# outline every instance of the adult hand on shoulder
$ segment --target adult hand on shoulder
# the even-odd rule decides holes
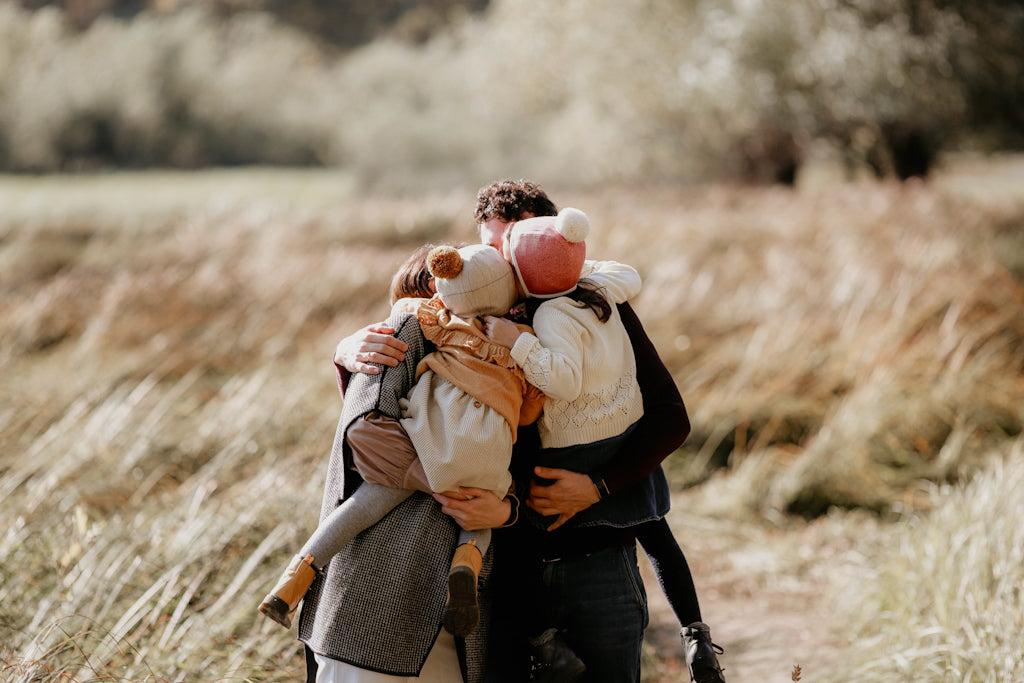
[[[377,363],[393,367],[403,360],[408,347],[405,342],[393,336],[395,329],[382,323],[375,323],[359,330],[345,338],[337,345],[334,357],[334,363],[353,373],[359,372],[371,374],[379,374],[381,370],[379,366],[370,363]]]
[[[563,469],[548,468],[539,466],[534,468],[535,475],[544,479],[555,480],[551,485],[544,485],[534,482],[531,486],[527,505],[542,515],[558,515],[558,519],[546,530],[551,531],[561,526],[577,513],[586,509],[600,500],[600,494],[595,484],[588,475]]]
[[[511,513],[511,503],[507,500],[498,497],[491,491],[470,487],[460,487],[458,493],[462,499],[455,498],[453,494],[434,493],[433,497],[442,505],[442,511],[450,516],[465,530],[475,530],[501,527],[508,519]]]

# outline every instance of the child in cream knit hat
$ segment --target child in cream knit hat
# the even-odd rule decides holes
[[[360,532],[374,524],[415,491],[453,492],[464,486],[484,489],[503,499],[512,485],[508,469],[518,425],[536,421],[544,400],[543,394],[529,384],[507,348],[494,344],[485,336],[481,316],[506,315],[518,298],[512,269],[496,249],[482,244],[457,248],[444,246],[431,249],[424,260],[437,293],[430,299],[398,299],[394,310],[414,312],[425,337],[437,347],[418,364],[416,385],[401,403],[403,418],[397,421],[373,411],[350,427],[347,436],[354,463],[365,482],[321,523],[260,606],[260,611],[286,628],[316,573]],[[461,533],[449,577],[449,597],[442,623],[453,635],[466,636],[478,623],[477,578],[490,541],[490,529]],[[420,287],[423,278],[395,278]],[[402,272],[419,268],[419,262],[405,265]],[[526,326],[513,324],[514,329],[529,330]],[[423,258],[420,251],[409,260]]]

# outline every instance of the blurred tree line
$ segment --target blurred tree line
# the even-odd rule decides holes
[[[166,14],[190,5],[198,5],[210,10],[213,16],[226,17],[243,12],[267,12],[282,21],[320,38],[331,45],[345,49],[357,47],[384,35],[397,35],[416,42],[423,42],[451,21],[449,13],[462,10],[478,12],[486,8],[489,0],[376,0],[372,2],[319,0],[19,0],[22,7],[32,10],[50,6],[63,10],[72,24],[79,30],[87,30],[94,21],[104,15],[130,20],[145,12]]]
[[[401,187],[507,173],[571,183],[729,179],[757,182],[792,182],[807,158],[824,153],[881,176],[926,176],[941,151],[1024,148],[1024,8],[1020,2],[981,0],[593,0],[557,4],[538,0],[393,0],[333,2],[320,0],[22,0],[0,4],[0,169],[18,172],[74,171],[116,167],[195,167],[244,164],[335,165],[353,168],[366,183]]]

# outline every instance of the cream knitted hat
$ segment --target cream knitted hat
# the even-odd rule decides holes
[[[458,316],[468,318],[484,315],[494,315],[501,316],[507,314],[516,301],[516,290],[512,269],[501,254],[493,247],[486,245],[471,245],[457,249],[449,246],[442,246],[432,249],[427,258],[427,267],[435,281],[435,288],[445,306]]]

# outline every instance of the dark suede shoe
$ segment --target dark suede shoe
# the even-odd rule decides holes
[[[684,628],[681,635],[688,667],[692,681],[699,683],[725,683],[723,670],[718,661],[717,654],[723,654],[723,649],[711,641],[710,631],[706,623],[696,622]]]
[[[584,663],[561,638],[556,628],[549,628],[539,636],[530,639],[531,667],[531,674],[529,680],[536,683],[570,683],[579,680],[587,670]]]
[[[477,590],[478,578],[482,564],[482,555],[474,540],[458,546],[454,554],[448,580],[448,598],[442,618],[442,623],[446,630],[457,637],[464,637],[470,634],[478,624],[480,615]]]
[[[464,637],[470,634],[478,624],[480,616],[477,589],[477,577],[469,567],[454,567],[450,570],[448,584],[449,588],[448,599],[442,617],[442,623],[445,629],[454,636]]]

